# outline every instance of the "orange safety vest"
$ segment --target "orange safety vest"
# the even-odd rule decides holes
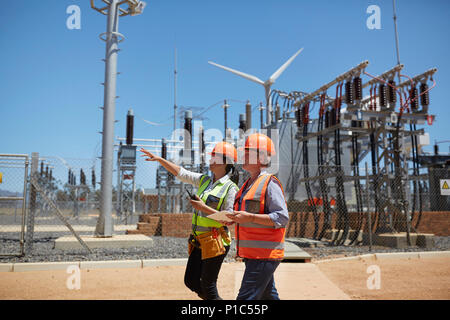
[[[276,228],[273,226],[268,226],[255,223],[236,224],[237,252],[237,256],[244,258],[255,259],[272,259],[281,260],[284,256],[284,248],[285,228]],[[234,211],[250,211],[246,210],[246,202],[250,201],[254,204],[259,201],[259,208],[253,209],[251,213],[265,214],[265,198],[267,187],[272,177],[274,177],[282,188],[281,183],[276,177],[270,174],[261,174],[243,198],[239,206],[239,200],[250,179],[247,180],[237,194],[235,200]]]

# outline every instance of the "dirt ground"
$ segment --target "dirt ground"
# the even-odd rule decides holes
[[[450,258],[429,258],[431,259],[364,261],[343,261],[303,264],[283,263],[276,272],[276,283],[281,299],[446,299],[450,299]],[[81,270],[81,288],[77,290],[69,290],[66,284],[70,275],[65,270],[26,272],[0,272],[0,299],[153,299],[170,300],[199,299],[196,295],[184,286],[184,266],[159,266],[140,269],[103,269]],[[244,265],[237,263],[226,263],[222,267],[218,283],[219,292],[224,299],[235,299],[242,275]],[[377,265],[380,269],[381,288],[377,290],[369,290],[366,285],[367,279],[370,275],[367,271],[369,265]]]
[[[434,299],[432,300],[442,299],[446,300],[450,299],[450,258],[429,258],[425,259],[392,259],[387,260],[343,261],[325,262],[316,264],[319,268],[326,276],[352,299],[389,300],[393,299],[408,300],[425,299],[423,300]],[[380,275],[380,289],[375,289],[369,290],[367,287],[367,280],[373,273],[367,270],[370,265],[375,265],[379,267]]]

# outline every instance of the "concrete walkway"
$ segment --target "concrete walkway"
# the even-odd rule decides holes
[[[281,300],[350,300],[350,298],[324,275],[316,265],[311,263],[281,263],[275,273],[275,284]],[[245,268],[243,264],[234,265],[235,271],[235,291],[233,296],[236,297],[241,283]]]

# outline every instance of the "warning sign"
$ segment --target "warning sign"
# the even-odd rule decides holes
[[[441,195],[450,195],[450,179],[440,179],[440,189]]]
[[[0,185],[2,182],[2,173],[0,171]]]

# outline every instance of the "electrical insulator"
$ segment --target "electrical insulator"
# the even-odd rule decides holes
[[[301,116],[301,112],[299,108],[297,110],[296,108],[295,115],[297,126],[297,127],[301,127],[302,123]]]
[[[95,172],[96,171],[92,170],[91,177],[93,189],[97,188],[96,187],[96,179]]]
[[[126,127],[126,143],[127,145],[131,145],[133,144],[133,140],[134,122],[134,118],[133,111],[131,108],[128,112],[127,116]]]
[[[185,150],[192,150],[192,112],[193,111],[189,110],[185,112],[185,121],[184,125],[185,133],[184,146]]]
[[[420,92],[421,96],[420,97],[421,101],[421,105],[424,106],[429,106],[430,100],[429,96],[429,92],[423,93],[429,89],[428,85],[426,83],[422,83],[420,86]]]
[[[336,110],[335,108],[331,108],[329,118],[329,125],[332,126],[336,125]]]
[[[246,115],[244,114],[240,114],[239,117],[239,129],[241,129],[244,133],[247,129],[246,120]]]
[[[353,90],[351,81],[347,81],[345,84],[345,98],[346,104],[348,104],[352,105],[354,103]]]
[[[83,170],[84,169],[80,169],[80,183],[81,185],[85,185],[85,176]]]
[[[251,105],[249,101],[247,101],[247,103],[245,107],[246,113],[246,121],[247,129],[251,129],[252,128],[251,117],[252,114]]]
[[[161,157],[164,159],[167,159],[167,146],[165,140],[166,139],[162,139],[161,153]]]
[[[418,94],[418,90],[415,86],[410,89],[410,100],[411,110],[413,111],[417,111],[419,107]]]
[[[68,175],[68,184],[71,184],[71,171],[69,168]]]
[[[393,103],[395,104],[397,100],[397,97],[396,92],[394,88],[396,85],[395,81],[393,80],[391,80],[387,83],[389,83],[388,88],[388,99],[389,103]]]
[[[309,103],[306,103],[303,108],[302,111],[303,120],[303,124],[308,124],[309,122]]]
[[[362,98],[362,79],[359,77],[355,77],[353,80],[353,85],[355,96],[355,100],[361,100]]]
[[[44,164],[45,163],[41,162],[40,172],[40,176],[42,177],[44,172]]]
[[[205,147],[204,132],[203,128],[202,127],[201,136],[201,147],[200,149],[202,154],[206,153],[205,152]]]
[[[384,108],[385,107],[387,106],[387,88],[385,84],[380,84],[378,88],[379,94],[379,100],[380,106]]]
[[[325,113],[325,128],[328,128],[329,127],[330,115],[328,109]]]

